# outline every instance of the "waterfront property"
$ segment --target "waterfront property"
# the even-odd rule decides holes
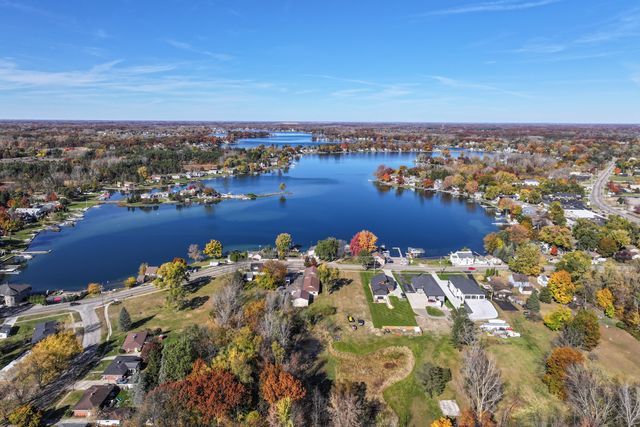
[[[31,286],[24,284],[2,284],[0,287],[0,296],[3,300],[4,305],[11,307],[18,305],[27,299],[31,291]]]

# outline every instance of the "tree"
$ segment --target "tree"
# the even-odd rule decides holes
[[[181,308],[184,302],[184,298],[186,295],[186,291],[184,284],[187,278],[187,265],[184,259],[179,258],[169,262],[165,263],[160,266],[158,270],[158,276],[154,281],[154,285],[161,289],[167,289],[168,291],[166,298],[167,305],[172,306],[175,308]]]
[[[516,224],[507,228],[507,232],[509,237],[509,241],[513,242],[514,244],[519,245],[527,242],[530,240],[531,234],[530,230],[526,227],[520,224]]]
[[[281,262],[273,260],[268,260],[263,264],[262,274],[258,275],[256,279],[258,286],[264,289],[273,290],[279,286],[283,285],[287,272],[287,265]]]
[[[580,421],[580,426],[602,426],[609,425],[615,410],[615,396],[607,381],[601,373],[592,368],[588,368],[580,364],[573,364],[567,368],[565,383],[566,402]]]
[[[137,171],[138,174],[142,180],[147,180],[149,176],[148,167],[143,165],[138,168]]]
[[[481,416],[488,413],[493,413],[503,396],[504,389],[500,371],[495,362],[490,358],[482,347],[476,344],[466,349],[463,355],[461,373],[466,394],[475,413]]]
[[[189,258],[196,262],[200,261],[203,257],[199,247],[197,244],[190,244],[188,250],[188,254]],[[222,250],[220,247],[220,252],[221,254]]]
[[[500,249],[504,246],[504,241],[500,237],[498,233],[489,233],[483,238],[484,246],[485,250],[490,254],[494,254]]]
[[[18,427],[39,427],[42,422],[42,412],[30,404],[26,404],[17,408],[8,416],[8,422]]]
[[[453,425],[450,419],[445,417],[441,417],[431,423],[430,427],[453,427]]]
[[[335,237],[330,237],[323,240],[318,241],[315,249],[315,253],[317,257],[321,260],[326,261],[333,261],[338,258],[339,250],[339,242]]]
[[[615,316],[615,310],[613,294],[609,288],[604,288],[596,291],[596,298],[598,306],[603,309],[606,315],[611,318]]]
[[[589,351],[593,349],[598,345],[600,338],[600,333],[598,319],[595,313],[585,309],[581,309],[577,313],[568,326],[578,331],[582,338],[581,347],[585,350]]]
[[[329,287],[339,280],[340,276],[340,272],[338,268],[329,267],[325,264],[321,264],[317,269],[318,278],[323,286]]]
[[[434,365],[432,363],[426,362],[417,374],[418,380],[427,394],[431,397],[438,396],[444,392],[446,385],[452,378],[450,369]]]
[[[540,301],[537,290],[534,290],[531,295],[530,295],[526,301],[526,308],[531,311],[537,314],[540,310]]]
[[[119,328],[121,331],[126,332],[130,330],[131,328],[131,319],[129,314],[125,307],[123,306],[119,314]]]
[[[125,287],[127,288],[131,288],[135,286],[137,282],[136,278],[132,276],[130,276],[123,282]]]
[[[102,286],[100,284],[96,283],[90,283],[87,287],[87,291],[89,295],[97,295],[101,293]]]
[[[571,276],[566,270],[561,270],[553,273],[550,275],[548,283],[548,287],[554,299],[561,304],[567,304],[572,301],[577,287],[573,284]]]
[[[611,238],[607,236],[603,236],[599,241],[597,250],[602,256],[606,257],[610,257],[617,251],[619,247],[617,243]]]
[[[568,228],[560,226],[544,226],[540,231],[537,238],[541,241],[560,248],[569,249],[572,247],[572,237],[571,230]]]
[[[334,427],[362,427],[374,424],[370,412],[370,404],[366,398],[366,386],[364,383],[342,382],[335,382],[332,387],[329,399],[329,412]]]
[[[218,326],[223,327],[231,327],[236,325],[241,314],[242,306],[242,279],[236,280],[232,278],[217,292],[212,296],[212,316]]]
[[[587,219],[578,219],[572,230],[573,237],[576,239],[576,249],[588,251],[594,250],[598,247],[598,243],[602,237],[603,229],[591,220]]]
[[[356,257],[363,251],[371,253],[377,249],[376,243],[378,239],[372,232],[366,230],[362,230],[354,235],[350,242],[349,248],[352,256]]]
[[[637,426],[640,422],[640,386],[637,384],[631,384],[624,382],[616,385],[614,390],[617,404],[617,419],[621,425],[628,427]]]
[[[466,311],[464,308],[452,310],[453,326],[452,324],[451,338],[455,346],[459,349],[466,345],[474,344],[477,340],[477,330],[475,324],[470,320]]]
[[[290,234],[286,233],[281,233],[276,237],[275,244],[278,254],[279,259],[283,259],[287,256],[288,252],[291,247],[292,243],[292,238]]]
[[[68,367],[69,363],[82,349],[75,335],[72,331],[64,331],[48,336],[34,346],[31,351],[26,357],[19,362],[18,369],[23,371],[26,377],[30,377],[40,386],[47,384],[54,380],[60,373]]]
[[[539,297],[540,301],[548,304],[552,302],[552,295],[548,287],[543,287],[540,292]]]
[[[544,316],[543,320],[545,325],[550,329],[556,331],[561,329],[571,320],[572,314],[570,309],[565,307],[559,307],[558,309]]]
[[[282,182],[283,183],[280,183],[279,187],[280,191],[285,191],[287,186],[286,187],[286,183]]]
[[[520,246],[516,249],[515,255],[509,262],[509,267],[516,272],[528,275],[534,275],[536,276],[540,274],[543,268],[544,259],[538,246],[532,243],[528,243]]]
[[[288,398],[295,402],[305,397],[306,391],[301,382],[292,375],[282,369],[281,365],[267,364],[260,373],[260,392],[263,399],[272,405],[284,398]]]
[[[543,382],[548,386],[550,392],[556,396],[564,400],[566,398],[565,381],[568,368],[575,364],[582,364],[584,361],[584,357],[581,352],[571,347],[558,347],[553,350],[546,362],[546,372],[543,378]]]
[[[370,268],[373,264],[375,260],[374,259],[370,252],[368,251],[361,250],[358,255],[357,258],[360,264],[366,269]]]
[[[566,220],[562,206],[559,202],[555,201],[550,204],[549,209],[549,216],[552,222],[557,225],[562,226],[566,225]]]
[[[198,358],[208,359],[216,352],[212,346],[210,337],[206,335],[206,330],[200,327],[194,325],[181,334],[176,340],[170,341],[164,344],[162,351],[162,361],[159,373],[159,383],[163,383],[182,380],[191,372],[194,363]]]
[[[210,240],[205,246],[204,250],[204,254],[212,258],[221,258],[223,253],[223,247],[221,242],[217,240]]]
[[[589,255],[582,251],[575,251],[564,254],[556,266],[556,270],[564,270],[570,273],[573,281],[576,282],[580,282],[591,269],[591,259]]]
[[[203,421],[208,425],[214,422],[220,422],[228,418],[233,410],[237,408],[245,401],[246,395],[245,387],[237,381],[232,374],[223,370],[207,368],[200,359],[194,366],[194,372],[181,381],[167,384],[164,387],[175,391],[177,399],[185,404],[189,409],[198,413]]]

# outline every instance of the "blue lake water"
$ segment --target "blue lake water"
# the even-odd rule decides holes
[[[257,138],[241,139],[236,143],[231,146],[238,148],[254,148],[261,145],[270,146],[278,146],[278,147],[287,145],[290,146],[316,146],[325,143],[329,143],[326,141],[312,141],[312,135],[308,133],[288,132],[275,132],[270,134],[270,136],[266,138]]]
[[[21,274],[11,277],[12,282],[30,283],[35,290],[85,288],[89,282],[111,283],[136,274],[141,262],[157,265],[176,256],[186,257],[188,245],[196,242],[201,248],[212,238],[222,241],[226,250],[255,248],[273,244],[276,235],[281,232],[291,233],[295,243],[308,247],[319,239],[331,236],[349,240],[354,233],[365,228],[374,232],[387,247],[400,247],[405,252],[408,246],[425,248],[427,256],[440,256],[465,246],[481,252],[483,235],[495,229],[491,215],[477,204],[441,194],[379,189],[370,181],[374,170],[380,163],[395,167],[412,164],[415,155],[392,153],[336,155],[321,155],[305,156],[286,173],[215,179],[206,183],[221,192],[246,193],[268,193],[278,191],[279,183],[285,183],[290,193],[283,202],[277,197],[263,198],[251,201],[227,200],[209,207],[198,205],[180,208],[173,205],[162,205],[153,210],[129,209],[110,204],[90,209],[75,227],[65,228],[60,232],[43,232],[35,238],[30,250],[52,250],[51,254],[36,256]]]

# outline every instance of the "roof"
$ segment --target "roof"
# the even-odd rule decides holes
[[[451,283],[465,295],[484,295],[484,293],[475,280],[475,279],[465,275],[451,275],[448,279]]]
[[[145,275],[149,276],[153,276],[157,275],[157,274],[159,267],[153,266],[148,266],[145,270]]]
[[[130,332],[128,333],[122,346],[123,349],[128,350],[133,350],[137,348],[141,348],[144,344],[146,340],[148,335],[148,331],[142,331],[140,332]]]
[[[468,250],[462,250],[464,251],[459,251],[452,253],[455,255],[459,258],[473,258],[473,254],[472,251]]]
[[[31,341],[32,345],[40,341],[50,335],[56,333],[57,329],[57,322],[53,321],[46,321],[48,322],[43,322],[36,324],[35,329]]]
[[[296,289],[291,293],[292,297],[293,300],[298,299],[302,299],[309,300],[311,295],[308,291],[301,289]]]
[[[302,289],[308,292],[314,292],[318,293],[320,290],[320,283],[319,279],[317,275],[317,268],[313,266],[305,269],[304,274],[303,283],[303,287]]]
[[[529,280],[529,276],[522,274],[514,273],[511,275],[514,282],[527,282],[527,284]]]
[[[423,275],[416,276],[411,279],[411,285],[415,290],[422,289],[426,296],[445,296],[444,292],[433,277],[428,274],[421,274]]]
[[[372,277],[370,283],[372,291],[374,295],[387,295],[395,289],[396,284],[394,279],[389,277],[385,273],[381,273]]]
[[[119,375],[123,376],[127,374],[130,370],[134,370],[138,368],[142,360],[142,359],[136,356],[117,356],[105,370],[104,369],[103,375]]]
[[[106,384],[104,385],[94,385],[88,388],[83,395],[78,403],[72,408],[75,410],[91,410],[103,406],[109,397],[115,390],[116,386],[112,384]]]
[[[9,336],[12,330],[12,326],[8,324],[2,324],[0,327],[0,333],[3,333]]]
[[[26,284],[2,284],[0,287],[0,295],[5,296],[16,296],[24,292],[31,290],[31,286]]]

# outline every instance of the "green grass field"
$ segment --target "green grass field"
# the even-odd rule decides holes
[[[415,315],[408,301],[400,299],[394,296],[389,297],[394,309],[390,309],[385,303],[374,303],[372,293],[368,283],[373,276],[373,272],[363,272],[361,275],[361,281],[367,300],[371,314],[372,320],[374,327],[379,328],[387,326],[417,326]]]

